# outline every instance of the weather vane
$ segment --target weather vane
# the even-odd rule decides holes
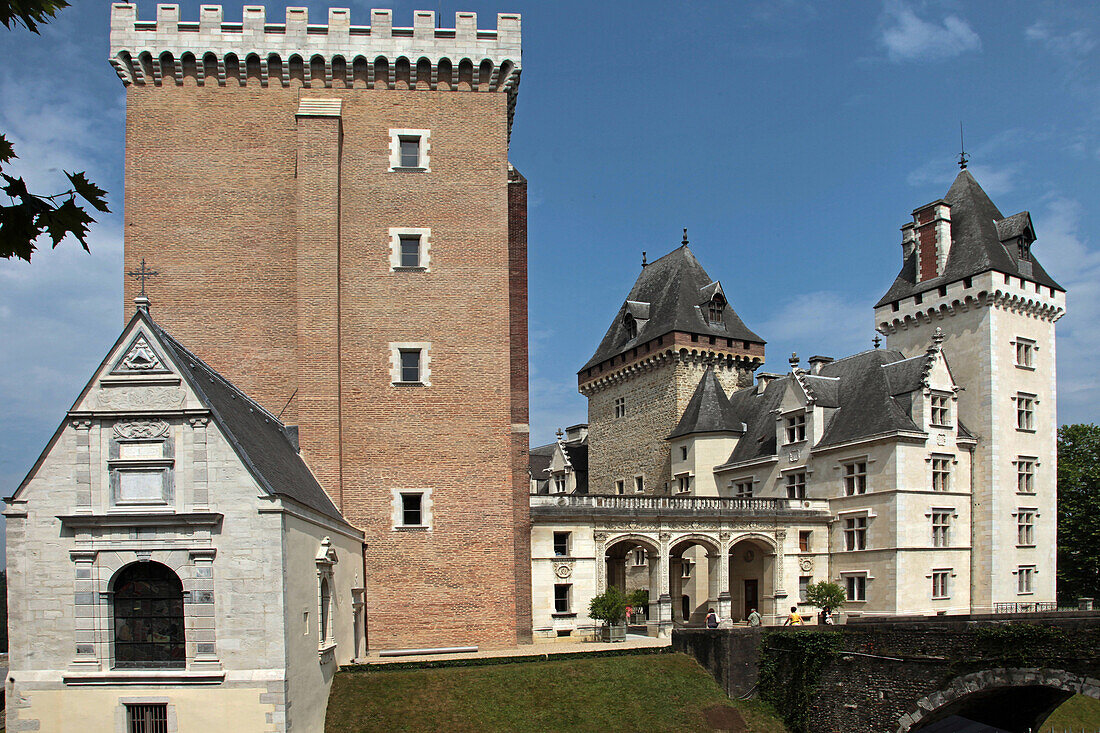
[[[879,348],[881,343],[881,339],[876,333],[876,335],[873,339],[873,344],[875,349]]]
[[[154,271],[147,268],[144,257],[141,261],[140,268],[137,270],[125,273],[129,276],[139,280],[141,284],[141,297],[146,297],[145,286],[147,278],[155,277],[159,275],[158,271]]]
[[[683,234],[682,245],[686,245],[689,244],[688,238],[687,235],[687,229],[685,226],[683,229]]]
[[[965,148],[963,134],[963,125],[960,120],[960,150],[959,163],[960,169],[967,169],[967,163],[970,157],[965,151]]]

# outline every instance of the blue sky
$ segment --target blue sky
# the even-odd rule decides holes
[[[874,334],[871,306],[889,286],[900,265],[900,232],[914,207],[943,196],[957,171],[959,121],[964,123],[972,172],[1006,215],[1028,208],[1038,231],[1034,254],[1069,292],[1069,313],[1059,323],[1059,420],[1069,422],[1100,420],[1100,392],[1092,372],[1100,321],[1100,239],[1094,223],[1100,194],[1100,7],[1096,3],[918,2],[521,2],[393,3],[395,25],[411,25],[413,9],[437,10],[439,25],[453,27],[455,10],[477,10],[481,27],[495,27],[496,12],[523,13],[523,73],[512,141],[512,162],[529,178],[529,231],[532,441],[549,442],[556,428],[586,420],[586,403],[576,392],[575,371],[590,357],[638,272],[643,249],[654,259],[677,247],[685,225],[694,250],[746,323],[769,342],[767,370],[784,371],[791,352],[840,356],[869,347]],[[17,485],[124,323],[120,281],[124,89],[108,63],[108,2],[82,0],[44,28],[42,36],[0,29],[0,125],[21,155],[15,168],[39,193],[63,190],[62,169],[83,170],[108,192],[113,211],[92,228],[90,256],[72,242],[36,255],[33,264],[0,261],[0,489],[7,496]],[[353,2],[352,23],[368,24],[370,3]],[[325,22],[327,4],[309,3],[312,21]],[[197,20],[199,2],[183,2],[182,18]],[[139,18],[155,19],[155,3],[139,2]],[[226,3],[225,20],[240,20],[241,5]],[[282,6],[268,5],[269,18],[282,16]]]

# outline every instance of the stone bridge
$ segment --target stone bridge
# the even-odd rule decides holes
[[[758,681],[758,667],[763,658],[789,674],[806,661],[797,659],[799,639],[788,635],[836,632],[834,651],[826,656],[807,710],[779,709],[784,716],[801,715],[809,732],[879,733],[886,730],[904,733],[932,728],[947,717],[958,716],[1016,733],[1036,732],[1054,709],[1077,692],[1100,700],[1100,611],[1083,611],[863,620],[840,626],[809,626],[796,629],[677,629],[673,634],[673,648],[691,655],[710,671],[731,698],[760,694],[775,701],[767,679]],[[777,707],[798,707],[781,703]]]

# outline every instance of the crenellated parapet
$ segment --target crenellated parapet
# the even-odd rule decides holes
[[[454,29],[437,28],[434,11],[414,11],[413,27],[393,27],[392,10],[372,10],[370,26],[352,26],[349,8],[329,8],[328,25],[310,25],[306,7],[288,7],[285,22],[269,23],[264,6],[245,5],[241,22],[224,22],[222,6],[202,5],[198,21],[181,21],[178,4],[158,4],[156,21],[138,20],[136,3],[113,3],[110,42],[110,62],[125,85],[183,85],[188,78],[197,84],[363,88],[491,92],[508,93],[510,110],[514,107],[521,69],[521,15],[498,13],[496,30],[478,29],[476,13],[457,12]]]

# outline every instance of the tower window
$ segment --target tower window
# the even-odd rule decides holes
[[[423,512],[423,494],[418,492],[416,493],[401,493],[401,518],[402,526],[411,526],[415,527],[422,526]]]
[[[1035,572],[1035,566],[1018,566],[1017,573],[1017,590],[1018,594],[1030,594],[1034,592],[1034,586],[1033,579]]]
[[[951,486],[951,471],[953,456],[934,456],[931,458],[932,472],[932,487],[933,491],[949,491]]]
[[[555,613],[570,613],[571,603],[571,595],[572,584],[555,584]]]
[[[1018,477],[1018,486],[1017,491],[1020,493],[1031,494],[1035,492],[1035,474],[1036,460],[1031,458],[1021,458],[1016,461]]]
[[[406,382],[420,382],[420,360],[421,354],[420,350],[400,350],[401,366],[401,381]]]
[[[644,493],[644,476],[634,476],[634,488],[636,493]]]
[[[725,299],[720,295],[715,295],[709,302],[707,308],[707,319],[710,324],[719,325],[723,323],[723,313],[725,305]]]
[[[629,339],[633,339],[637,337],[638,333],[638,327],[637,322],[633,315],[627,313],[624,317],[624,325]]]
[[[951,427],[950,410],[950,403],[951,399],[949,396],[933,394],[931,397],[931,422],[933,426],[944,427]]]
[[[1029,369],[1034,368],[1035,341],[1018,337],[1015,342],[1016,360],[1016,366]]]
[[[800,442],[806,440],[806,415],[803,413],[786,418],[786,442],[791,443]]]
[[[1018,530],[1017,546],[1031,547],[1035,545],[1034,530],[1034,525],[1036,512],[1033,510],[1026,510],[1020,509],[1017,514]]]
[[[866,601],[866,581],[867,579],[865,575],[851,575],[846,577],[846,593],[848,601]]]
[[[787,497],[790,499],[805,499],[806,480],[806,476],[805,472],[797,472],[786,475],[786,483]]]
[[[1035,405],[1037,401],[1034,395],[1029,395],[1022,393],[1018,393],[1016,398],[1017,402],[1017,429],[1024,431],[1034,431],[1035,421],[1034,415]]]
[[[560,557],[565,557],[569,556],[570,532],[553,532],[553,539],[554,555]]]
[[[621,418],[625,417],[625,397],[620,397],[614,399],[614,414],[615,418]]]
[[[865,550],[867,543],[867,530],[868,520],[866,516],[845,518],[844,532],[845,544],[845,550],[850,551]]]
[[[400,155],[401,167],[419,167],[420,159],[420,140],[419,136],[400,136]]]
[[[950,547],[950,526],[952,510],[935,510],[931,513],[932,533],[932,547]]]
[[[844,465],[845,496],[851,496],[858,495],[866,493],[867,485],[867,463],[864,461],[849,463]]]
[[[932,573],[932,599],[945,599],[949,598],[948,581],[949,583],[950,570],[934,570]]]
[[[402,235],[400,238],[400,257],[401,267],[410,268],[415,268],[420,266],[420,235]]]
[[[1018,242],[1018,256],[1020,260],[1026,261],[1030,261],[1030,246],[1022,237]]]

